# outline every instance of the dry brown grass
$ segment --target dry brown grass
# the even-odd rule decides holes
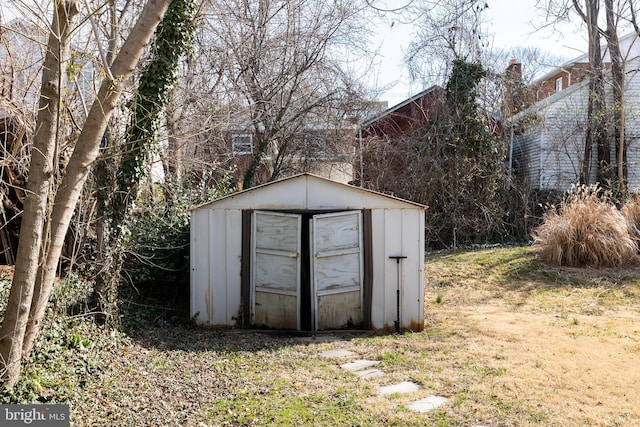
[[[455,378],[463,383],[450,388],[452,394],[462,386],[466,388],[473,401],[460,405],[464,412],[477,411],[486,425],[551,426],[640,426],[640,408],[637,403],[640,395],[640,268],[619,269],[561,268],[542,265],[536,259],[536,250],[532,248],[520,257],[510,256],[510,250],[502,249],[490,253],[480,252],[438,257],[429,262],[428,282],[432,284],[427,299],[431,327],[442,327],[454,335],[447,339],[450,359],[459,363],[441,363],[442,376]],[[455,272],[466,265],[461,260],[481,262],[484,267],[473,276],[462,278]],[[476,371],[478,367],[488,374],[481,376],[468,375],[469,370]],[[442,304],[435,303],[436,294],[441,295]],[[491,280],[491,275],[503,278],[499,281]],[[443,284],[442,275],[451,276]],[[491,418],[492,412],[501,415]]]
[[[628,202],[622,207],[621,212],[624,218],[626,219],[629,233],[631,237],[640,248],[640,195],[636,195],[633,199]]]
[[[568,197],[558,209],[551,209],[545,214],[543,224],[534,231],[533,235],[536,245],[540,248],[539,255],[545,262],[561,266],[620,267],[637,261],[638,246],[630,234],[625,216],[613,204],[600,194],[598,188],[582,187]]]

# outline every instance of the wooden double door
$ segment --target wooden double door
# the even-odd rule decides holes
[[[362,211],[345,211],[329,213],[286,213],[266,211],[253,211],[251,222],[251,290],[250,294],[251,322],[254,326],[279,329],[316,330],[338,329],[361,326],[363,317],[363,262]]]

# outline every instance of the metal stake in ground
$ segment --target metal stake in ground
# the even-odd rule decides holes
[[[394,321],[396,333],[400,333],[400,259],[407,259],[407,256],[399,255],[395,255],[393,256],[389,256],[390,259],[395,259],[397,264],[397,289],[396,293],[397,313],[397,319],[398,320]]]

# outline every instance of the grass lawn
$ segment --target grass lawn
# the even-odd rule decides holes
[[[185,322],[167,322],[163,317],[150,318],[135,334],[103,330],[86,325],[87,321],[77,317],[59,331],[61,348],[35,356],[17,390],[4,395],[4,400],[70,402],[73,426],[204,426],[341,425],[386,426],[623,426],[640,425],[640,269],[592,270],[550,268],[539,264],[531,247],[517,247],[427,254],[425,285],[425,331],[400,335],[346,334],[340,342],[305,343],[293,337],[247,332],[191,329]],[[319,352],[340,347],[356,353],[356,358],[376,360],[386,375],[365,380],[338,366],[341,362],[320,357]],[[412,401],[431,395],[446,396],[448,403],[424,415],[407,409]],[[378,396],[380,386],[411,380],[422,387],[418,392]]]

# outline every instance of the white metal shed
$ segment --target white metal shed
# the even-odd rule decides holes
[[[191,212],[191,238],[190,314],[197,324],[210,326],[259,327],[308,331],[350,328],[422,331],[424,323],[424,224],[425,206],[308,174],[301,174],[236,193],[194,208]]]

